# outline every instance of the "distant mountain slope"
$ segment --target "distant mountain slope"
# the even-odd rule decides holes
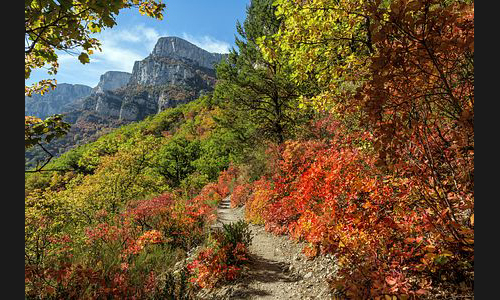
[[[50,91],[43,95],[35,94],[31,97],[25,97],[25,115],[34,116],[44,119],[51,115],[61,113],[66,110],[71,109],[71,105],[77,100],[89,96],[92,91],[92,88],[86,85],[61,83],[55,89]]]

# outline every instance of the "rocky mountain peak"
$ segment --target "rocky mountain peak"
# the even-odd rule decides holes
[[[216,53],[211,53],[183,39],[176,37],[161,37],[157,42],[151,54],[143,60],[135,62],[132,72],[132,76],[129,82],[130,86],[140,85],[145,86],[175,85],[196,86],[206,88],[208,77],[215,78],[215,65],[223,59],[224,55]]]
[[[223,54],[217,53],[211,53],[181,38],[173,36],[168,37],[161,37],[157,42],[151,54],[154,56],[175,58],[188,59],[198,64],[199,66],[207,68],[214,69],[214,65],[220,61],[223,57]]]

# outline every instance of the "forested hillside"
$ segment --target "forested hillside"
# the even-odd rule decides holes
[[[244,207],[246,222],[265,227],[266,231],[305,243],[303,251],[310,260],[329,254],[335,258],[337,273],[327,280],[332,294],[341,299],[448,299],[456,297],[474,298],[474,2],[456,0],[318,1],[251,0],[244,23],[237,23],[236,47],[217,65],[215,90],[191,102],[171,108],[116,129],[94,141],[71,150],[50,161],[41,171],[25,174],[25,296],[29,299],[117,298],[130,299],[195,299],[197,290],[214,288],[240,277],[248,260],[250,239],[245,222],[234,223],[216,231],[211,227],[217,218],[217,205],[230,194],[232,207]]]

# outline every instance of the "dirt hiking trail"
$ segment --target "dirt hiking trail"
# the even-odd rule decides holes
[[[263,226],[249,224],[252,235],[252,242],[250,248],[250,259],[248,264],[244,266],[241,274],[237,280],[226,284],[209,292],[203,292],[197,295],[202,299],[332,299],[326,278],[335,273],[335,264],[332,256],[320,257],[314,260],[308,260],[301,252],[304,245],[290,240],[285,236],[279,236],[266,232]],[[244,219],[244,207],[230,209],[230,195],[221,201],[218,208],[218,220],[214,227],[222,227],[222,225]]]

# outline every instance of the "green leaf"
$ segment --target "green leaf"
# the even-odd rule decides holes
[[[85,64],[90,62],[88,54],[84,52],[82,52],[78,57],[78,58],[82,64]]]

